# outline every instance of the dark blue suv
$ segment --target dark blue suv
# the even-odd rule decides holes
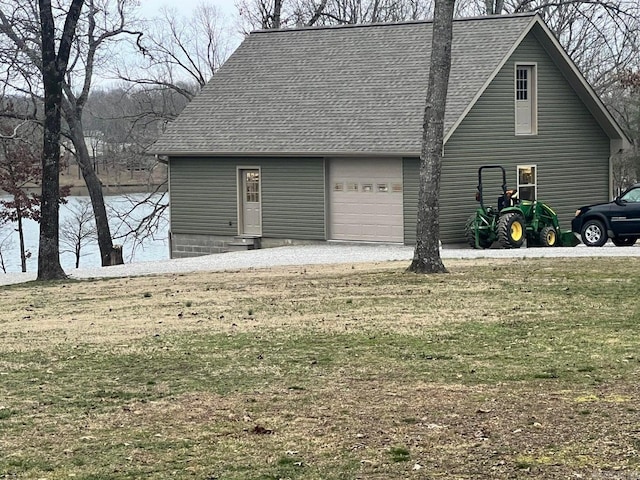
[[[576,215],[572,222],[572,230],[574,234],[579,235],[583,243],[588,246],[603,246],[609,237],[616,246],[632,246],[640,236],[640,182],[632,186],[612,202],[582,207],[576,211]]]

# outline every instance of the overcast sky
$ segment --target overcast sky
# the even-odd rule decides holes
[[[216,6],[225,16],[230,17],[235,16],[237,12],[235,5],[235,0],[179,0],[179,2],[167,0],[140,0],[141,9],[145,16],[152,16],[157,13],[164,6],[176,8],[185,14],[193,10],[198,5],[202,3],[210,3]]]

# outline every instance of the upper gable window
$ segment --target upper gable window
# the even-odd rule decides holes
[[[530,65],[516,64],[515,69],[515,135],[533,135],[537,134],[537,89],[536,66],[532,64]]]

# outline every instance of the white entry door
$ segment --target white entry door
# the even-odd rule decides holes
[[[256,169],[245,169],[240,171],[241,200],[240,213],[242,218],[240,223],[242,230],[240,233],[244,235],[261,235],[261,195],[260,170]]]
[[[329,165],[330,231],[331,239],[340,240],[383,242],[404,242],[403,221],[403,197],[402,168],[400,159],[379,159],[332,159]]]

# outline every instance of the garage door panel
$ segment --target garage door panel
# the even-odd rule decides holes
[[[402,168],[400,159],[335,159],[330,162],[329,173],[330,224],[331,238],[339,240],[394,242],[403,242]]]
[[[398,210],[402,208],[402,205],[392,204],[394,205],[388,204],[384,205],[376,205],[377,211],[377,217],[392,217],[397,222],[397,218]]]

